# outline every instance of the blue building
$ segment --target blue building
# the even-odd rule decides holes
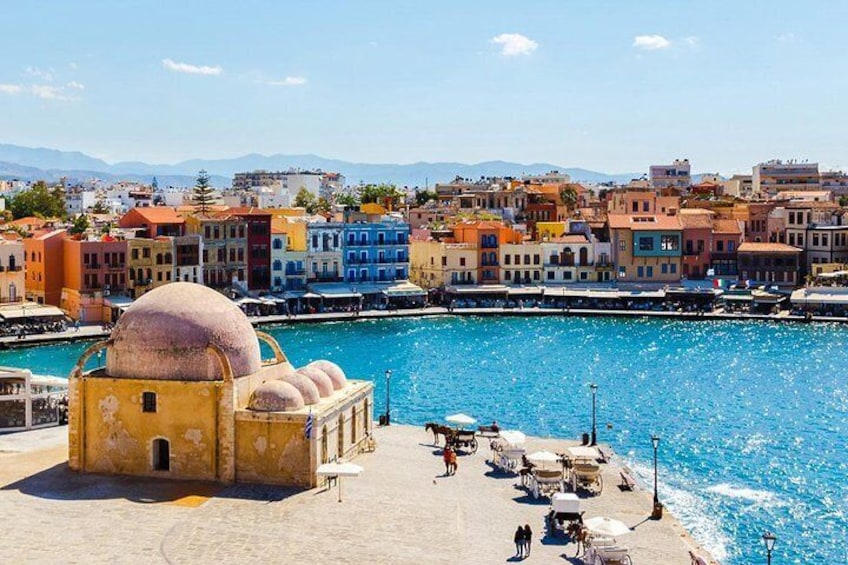
[[[409,275],[409,241],[410,227],[408,223],[399,218],[384,215],[377,221],[369,221],[362,219],[363,215],[354,213],[344,225],[343,236],[343,269],[345,282],[352,284],[357,283],[388,283],[407,280]]]

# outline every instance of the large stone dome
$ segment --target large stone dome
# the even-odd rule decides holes
[[[234,303],[216,291],[195,283],[175,282],[152,290],[136,300],[119,319],[111,335],[112,344],[106,350],[106,372],[111,377],[168,380],[188,380],[205,381],[222,379],[222,372],[218,359],[207,352],[207,346],[212,343],[222,350],[228,358],[235,377],[251,374],[260,370],[261,360],[258,340],[247,317]]]

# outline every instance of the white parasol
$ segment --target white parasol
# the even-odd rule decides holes
[[[334,462],[320,465],[316,471],[316,476],[333,477],[337,477],[339,485],[339,496],[338,501],[342,502],[341,493],[341,477],[358,477],[364,469],[360,466],[355,464],[349,463]]]
[[[618,520],[607,517],[595,517],[589,519],[584,522],[584,527],[594,534],[602,536],[615,537],[627,534],[632,532],[631,528],[622,522]]]
[[[515,446],[523,444],[526,442],[526,436],[524,433],[517,430],[506,430],[499,432],[499,436],[509,444]]]
[[[462,426],[470,426],[475,424],[477,420],[465,414],[460,413],[446,416],[446,421],[450,423]]]

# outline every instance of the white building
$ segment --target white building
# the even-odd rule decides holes
[[[649,179],[651,188],[665,188],[672,187],[685,189],[691,186],[691,167],[688,159],[681,160],[677,159],[670,165],[651,165],[649,172]]]
[[[817,191],[821,189],[821,180],[817,163],[800,162],[793,160],[785,162],[778,160],[773,160],[765,163],[761,163],[753,167],[752,182],[752,187],[754,195],[766,197],[773,196],[782,191]]]

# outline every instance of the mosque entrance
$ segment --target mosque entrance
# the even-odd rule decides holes
[[[152,445],[153,455],[153,469],[159,471],[169,471],[170,467],[170,454],[169,441],[165,439],[160,438],[154,440]]]

